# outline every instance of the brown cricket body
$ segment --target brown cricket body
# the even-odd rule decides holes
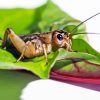
[[[7,28],[5,32],[4,37],[2,44],[2,48],[3,48],[7,47],[5,48],[9,51],[10,49],[15,50],[16,54],[17,52],[21,55],[20,58],[16,61],[18,61],[22,58],[24,57],[28,58],[32,58],[37,56],[45,54],[44,55],[46,56],[46,61],[47,59],[47,53],[52,52],[50,51],[54,51],[60,48],[63,48],[67,50],[68,51],[72,51],[71,46],[71,42],[70,33],[68,33],[62,30],[55,30],[50,32],[40,33],[36,34],[38,33],[33,34],[18,36],[16,35],[12,29],[8,28]],[[13,48],[15,49],[12,49]]]

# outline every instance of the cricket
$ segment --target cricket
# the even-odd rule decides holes
[[[77,34],[73,34],[66,32],[63,30],[52,30],[48,32],[38,33],[34,33],[26,35],[19,35],[21,36],[16,35],[16,33],[10,28],[8,28],[5,30],[4,37],[2,40],[2,43],[1,48],[4,49],[5,47],[7,51],[11,50],[11,52],[18,53],[19,53],[20,56],[18,57],[17,62],[21,60],[23,58],[31,58],[36,57],[41,55],[45,55],[46,61],[47,63],[48,61],[47,54],[51,52],[51,51],[55,51],[60,48],[64,48],[66,50],[70,52],[73,51],[72,48],[72,37],[73,35],[77,35],[78,33]],[[94,15],[82,22],[73,29],[72,31],[77,28],[85,22],[90,19],[96,16],[100,13],[98,13]],[[79,33],[82,34],[84,33]]]

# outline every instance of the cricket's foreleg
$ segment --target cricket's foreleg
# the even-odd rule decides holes
[[[43,48],[44,54],[46,58],[46,65],[48,63],[47,52],[46,46],[47,45],[43,44]]]

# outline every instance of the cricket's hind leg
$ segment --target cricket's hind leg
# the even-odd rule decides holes
[[[11,40],[9,37],[9,30],[12,30],[8,28],[7,28],[4,34],[4,38],[2,40],[0,37],[0,43],[1,41],[0,46],[0,48],[4,49],[5,47],[6,50],[14,55],[14,57],[18,58],[20,55],[19,51],[16,49]]]
[[[21,58],[25,57],[28,58],[30,58],[34,57],[35,52],[34,54],[35,50],[35,48],[34,47],[30,41],[27,41],[26,43],[22,40],[24,39],[22,39],[18,36],[15,34],[13,30],[8,28],[5,33],[4,40],[2,44],[3,48],[4,46],[5,48],[8,37],[9,39],[12,43],[15,48],[16,48],[21,55],[19,59],[18,58],[18,62]]]
[[[17,58],[15,59],[19,59],[17,61],[21,60],[24,57],[26,58],[30,56],[30,52],[29,48],[27,48],[26,53],[23,53],[24,50],[24,48],[26,45],[26,43],[18,36],[14,33],[12,29],[8,28],[7,28],[4,34],[4,38],[2,40],[0,37],[0,48],[4,49],[4,48],[11,53]],[[22,57],[22,53],[23,55],[23,57]],[[21,58],[20,56],[21,54]],[[29,54],[26,54],[27,53]]]

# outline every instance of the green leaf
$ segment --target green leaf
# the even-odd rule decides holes
[[[10,27],[11,28],[16,32],[14,33],[21,34],[25,34],[30,33],[30,28],[27,27],[32,23],[34,14],[34,10],[32,9],[27,10],[29,9],[17,8],[15,9],[0,9],[0,37],[3,37],[4,32],[6,28]]]
[[[57,29],[64,29],[69,32],[70,32],[81,22],[77,20],[76,20],[61,10],[53,3],[49,0],[47,3],[37,8],[33,9],[25,9],[21,8],[11,9],[0,9],[0,31],[0,37],[3,37],[4,32],[7,27],[10,27],[14,29],[15,33],[20,34],[30,34],[30,33],[39,31],[41,32],[45,32],[50,30],[50,26],[52,30]],[[51,52],[48,56],[48,64],[46,64],[45,56],[42,56],[27,60],[28,61],[21,61],[17,63],[16,62],[16,58],[11,54],[5,50],[0,49],[0,69],[5,70],[11,70],[22,69],[30,71],[33,73],[34,73],[40,77],[41,78],[49,78],[49,74],[52,68],[58,60],[63,59],[67,57],[83,58],[87,60],[91,60],[92,62],[97,63],[98,63],[99,59],[96,57],[100,57],[100,54],[98,53],[88,45],[85,41],[77,39],[75,38],[86,39],[86,35],[84,34],[82,35],[73,36],[74,39],[76,39],[76,40],[73,40],[73,44],[72,46],[73,50],[76,50],[80,52],[68,52],[62,49],[59,49],[59,50],[55,52]],[[83,24],[75,30],[76,33],[80,32],[84,32],[85,33],[85,25]],[[67,61],[66,64],[67,65],[71,62]],[[63,65],[62,61],[59,65]],[[80,49],[79,46],[79,45],[83,45],[83,47],[80,46]],[[88,52],[86,53],[81,53],[83,52]],[[92,60],[92,59],[96,59],[93,61]],[[78,46],[77,44],[78,42]],[[73,35],[73,32],[72,33]],[[87,54],[88,53],[90,54]]]
[[[72,33],[72,34],[77,32],[77,29],[75,29],[76,28],[76,25],[68,25],[68,26],[64,27],[64,30],[67,31],[68,33]],[[74,32],[71,32],[74,31]],[[74,30],[75,29],[75,30]]]
[[[58,60],[55,64],[53,68],[54,72],[56,72],[56,74],[63,75],[67,76],[65,77],[70,76],[74,77],[78,78],[76,77],[92,78],[90,79],[96,78],[100,78],[100,59],[97,57],[86,53],[78,52],[78,54],[74,52],[66,52],[68,53],[64,52],[68,55],[63,58],[60,58],[60,60]]]
[[[63,75],[63,74],[67,76],[67,75],[76,77],[80,76],[78,77],[89,77],[93,78],[93,77],[97,78],[95,77],[100,77],[100,58],[97,57],[93,55],[87,53],[77,52],[67,52],[67,51],[63,49],[60,49],[56,52],[58,52],[58,57],[57,55],[55,66],[54,64],[53,70],[59,74],[59,75]]]
[[[11,70],[22,69],[30,71],[34,73],[40,77],[43,78],[48,78],[48,73],[47,73],[44,71],[48,69],[52,66],[53,66],[54,61],[55,57],[53,59],[53,55],[55,54],[52,53],[49,55],[48,56],[49,63],[47,64],[46,65],[46,60],[44,56],[34,58],[34,59],[30,61],[31,60],[25,61],[27,62],[23,62],[19,61],[21,62],[16,62],[16,59],[8,52],[0,49],[0,69],[6,69]]]
[[[77,52],[83,52],[91,54],[98,57],[99,59],[100,57],[100,53],[98,52],[94,49],[85,41],[81,39],[73,39],[72,42],[72,49]]]

